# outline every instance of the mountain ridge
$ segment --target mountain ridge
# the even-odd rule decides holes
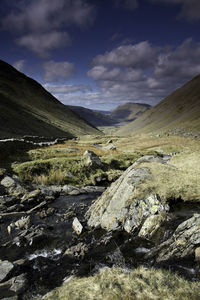
[[[21,136],[25,134],[64,137],[72,137],[84,134],[98,134],[99,132],[94,126],[90,124],[71,110],[68,108],[42,87],[38,82],[22,73],[18,71],[13,67],[0,59],[0,133],[1,137]]]
[[[119,134],[125,135],[135,133],[148,133],[153,131],[160,132],[178,133],[179,132],[183,134],[193,132],[198,132],[200,129],[200,75],[197,75],[191,80],[185,83],[183,86],[176,90],[165,98],[155,106],[151,108],[136,120],[125,126],[118,131],[118,135]]]

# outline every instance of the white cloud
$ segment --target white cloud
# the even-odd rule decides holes
[[[72,77],[75,73],[75,68],[73,64],[65,61],[63,62],[56,62],[52,60],[48,61],[43,64],[44,70],[44,74],[43,78],[46,82],[50,82],[62,80],[66,80]]]
[[[18,44],[27,48],[42,56],[45,55],[53,49],[69,44],[70,37],[66,30],[69,26],[74,25],[80,28],[92,24],[94,17],[94,7],[85,1],[81,0],[31,0],[27,1],[23,0],[19,1],[13,0],[12,12],[7,15],[2,21],[4,29],[14,32],[18,35],[17,42]],[[61,43],[61,36],[65,40]]]
[[[24,67],[25,63],[25,61],[23,58],[22,60],[16,61],[13,65],[13,67],[17,69],[18,71],[22,71]]]
[[[59,48],[65,45],[70,45],[71,42],[69,36],[66,32],[62,32],[52,31],[52,32],[37,34],[30,34],[23,36],[18,39],[17,40],[17,44],[21,46],[25,46],[25,47],[39,55],[39,56],[44,58],[50,56],[48,55],[49,51],[54,49]]]
[[[151,46],[148,41],[144,41],[137,44],[131,45],[133,44],[120,46],[116,48],[109,52],[107,52],[103,55],[99,55],[94,58],[93,63],[95,65],[113,65],[123,67],[139,67],[137,68],[146,67],[150,67],[154,62],[156,58],[156,49]]]
[[[132,51],[127,51],[118,47],[109,52],[102,55],[99,55],[93,59],[94,66],[86,73],[95,80],[100,89],[99,99],[104,99],[106,104],[110,100],[112,104],[115,100],[115,106],[121,103],[130,101],[137,102],[145,102],[151,104],[155,104],[186,82],[200,73],[200,43],[195,43],[190,37],[177,47],[168,47],[158,48],[148,45],[147,48],[150,47],[151,53],[156,54],[156,58],[149,62],[149,51],[144,51],[140,56],[140,64],[134,63],[138,58],[138,52],[134,50],[138,49],[137,45],[129,45],[129,49],[135,49]],[[120,57],[117,62],[117,53],[119,53],[119,48],[120,48]],[[142,42],[141,45],[148,42]],[[130,62],[129,67],[127,62]]]
[[[80,92],[85,92],[92,91],[92,88],[88,85],[61,85],[51,84],[45,83],[47,84],[43,84],[44,88],[48,90],[51,93],[59,95],[62,94],[66,94]]]

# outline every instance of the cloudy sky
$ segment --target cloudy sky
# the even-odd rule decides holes
[[[76,105],[103,110],[108,110],[127,102],[147,103],[154,105],[188,80],[200,73],[200,0],[0,0],[0,58],[16,67],[17,69],[40,82],[43,86],[65,104]]]

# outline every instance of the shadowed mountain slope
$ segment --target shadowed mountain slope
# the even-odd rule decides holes
[[[117,123],[117,120],[113,119],[110,115],[105,114],[94,110],[85,108],[80,106],[68,106],[68,107],[87,121],[95,126],[109,126],[113,125]]]
[[[130,122],[136,119],[147,110],[151,107],[147,104],[133,103],[130,102],[123,105],[121,105],[114,109],[111,113],[111,117],[119,122]]]
[[[12,137],[26,135],[26,134],[50,137],[71,137],[86,134],[96,134],[100,132],[97,129],[72,111],[66,106],[60,102],[42,87],[39,83],[20,72],[4,61],[0,60],[0,137]]]
[[[164,99],[158,104],[150,109],[146,112],[140,117],[126,126],[120,129],[117,133],[123,135],[138,133],[143,132],[150,132],[154,131],[161,132],[170,132],[173,134],[179,134],[183,135],[187,133],[198,133],[200,129],[200,74]]]

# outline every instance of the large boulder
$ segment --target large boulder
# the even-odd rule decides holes
[[[83,164],[88,167],[96,168],[100,168],[102,167],[102,163],[99,157],[93,152],[89,150],[86,150],[84,154],[83,155]]]
[[[150,251],[146,256],[147,259],[154,258],[158,262],[174,259],[182,259],[191,256],[195,257],[196,254],[196,261],[197,259],[197,255],[198,249],[200,245],[200,214],[195,214],[194,216],[181,223],[177,228],[172,236],[161,244]]]
[[[135,164],[131,166],[121,175],[119,179],[112,184],[97,200],[90,208],[86,214],[88,221],[88,225],[91,227],[101,227],[109,231],[111,230],[122,229],[130,233],[138,229],[147,218],[152,215],[156,215],[162,212],[166,212],[169,210],[169,206],[156,194],[152,194],[150,193],[145,196],[138,198],[137,189],[145,180],[151,180],[151,175],[149,171],[146,167],[139,167]]]

